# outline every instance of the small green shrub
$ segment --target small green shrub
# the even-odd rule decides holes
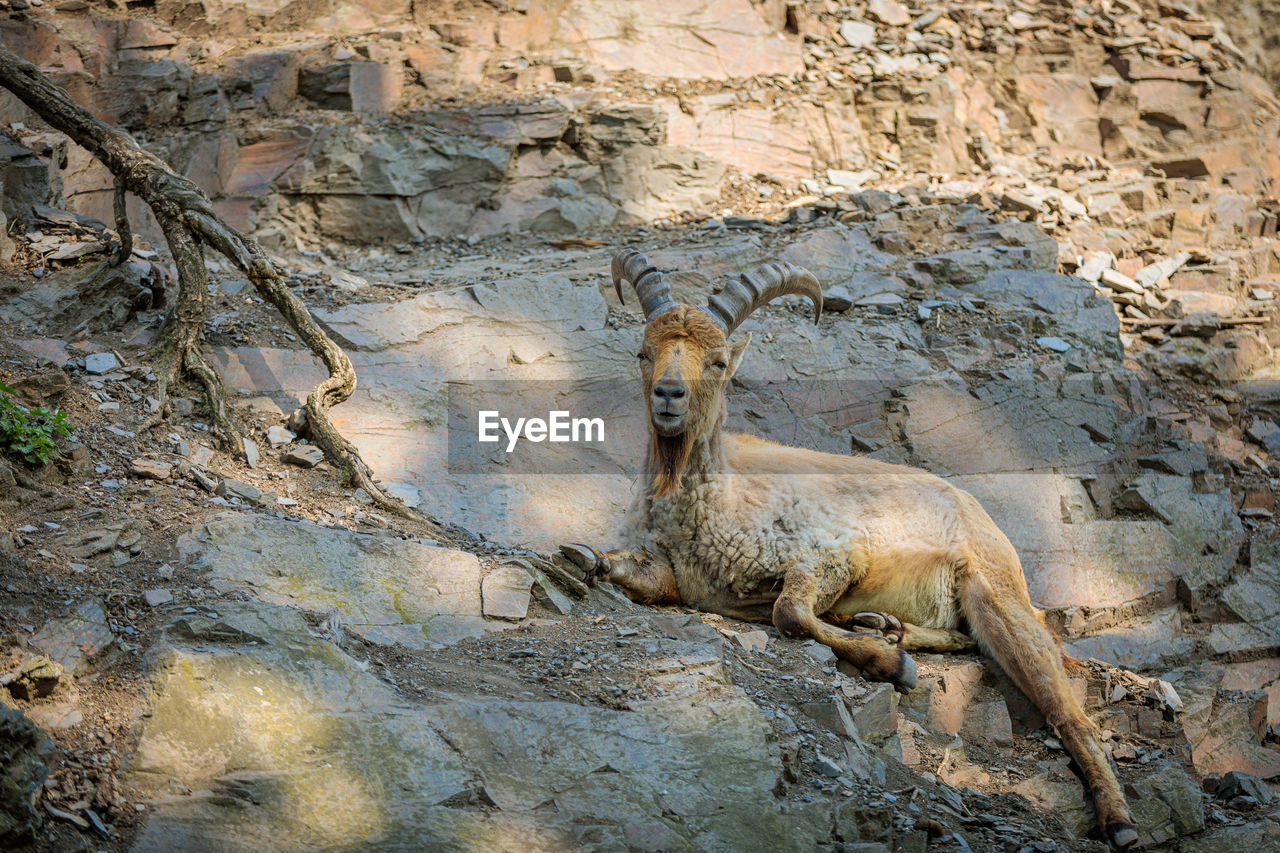
[[[49,411],[42,407],[28,409],[15,402],[16,391],[0,382],[0,450],[20,459],[29,465],[46,465],[57,451],[56,440],[60,437],[71,436],[72,430],[62,410]]]

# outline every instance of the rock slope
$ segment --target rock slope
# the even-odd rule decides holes
[[[183,400],[165,437],[139,435],[154,378],[139,360],[166,303],[172,271],[150,248],[111,278],[83,276],[109,244],[110,182],[100,168],[1,94],[0,209],[6,217],[0,321],[17,346],[4,375],[27,399],[80,401],[80,443],[64,463],[68,503],[8,501],[17,522],[0,527],[7,645],[0,692],[57,737],[95,741],[48,779],[48,747],[26,720],[4,711],[16,738],[0,830],[19,838],[45,811],[65,833],[92,833],[119,849],[405,849],[657,849],[1092,850],[1088,803],[1051,730],[1001,674],[976,656],[921,657],[921,687],[903,699],[768,627],[632,604],[541,557],[566,538],[604,545],[629,496],[644,435],[632,366],[640,319],[604,279],[609,249],[632,244],[669,271],[679,297],[699,301],[725,276],[770,258],[802,264],[824,281],[828,312],[815,327],[788,301],[752,316],[753,345],[732,391],[732,427],[818,448],[925,466],[976,494],[1020,549],[1033,598],[1082,667],[1074,682],[1119,769],[1148,849],[1211,851],[1280,845],[1280,821],[1267,780],[1280,779],[1280,555],[1273,520],[1280,436],[1273,372],[1279,105],[1234,29],[1177,3],[910,5],[732,0],[456,4],[162,1],[153,4],[0,0],[2,37],[107,119],[128,128],[208,190],[224,215],[281,254],[300,292],[353,355],[361,386],[334,418],[396,494],[455,524],[453,542],[421,542],[346,493],[325,500],[326,475],[293,409],[321,370],[218,260],[209,337],[254,449],[244,461],[211,451],[199,410]],[[590,453],[545,445],[512,457],[470,441],[474,409],[494,400],[539,413],[557,405],[601,414],[610,430]],[[128,734],[112,747],[94,691],[121,677]],[[34,625],[26,599],[42,576],[63,609]],[[51,850],[73,842],[46,826],[33,843]]]

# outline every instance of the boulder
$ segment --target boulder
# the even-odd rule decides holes
[[[1144,617],[1133,625],[1111,629],[1065,643],[1068,654],[1081,659],[1095,658],[1128,669],[1143,670],[1167,668],[1182,662],[1192,653],[1195,643],[1194,637],[1182,635],[1181,617],[1177,608],[1167,608]]]
[[[407,541],[249,515],[231,514],[201,526],[181,538],[179,547],[207,577],[208,584],[219,590],[252,590],[257,598],[266,602],[294,606],[324,614],[337,613],[346,627],[374,643],[398,643],[414,648],[434,648],[486,632],[481,605],[481,574],[479,561],[473,555]]]
[[[0,842],[16,847],[32,841],[35,832],[43,824],[42,815],[36,805],[49,771],[49,766],[56,754],[56,749],[46,734],[38,728],[19,710],[0,703],[0,781]]]
[[[21,144],[4,132],[0,131],[0,212],[9,220],[31,218],[33,204],[45,205],[51,202],[50,167],[35,152]],[[8,254],[0,253],[0,260],[7,260]]]
[[[79,675],[89,671],[114,645],[115,639],[109,625],[104,608],[99,601],[91,599],[83,602],[67,617],[51,620],[43,626],[30,638],[29,643],[59,664],[70,675]]]
[[[1139,832],[1138,847],[1163,849],[1176,839],[1198,833],[1207,825],[1200,787],[1192,776],[1182,767],[1169,761],[1153,765],[1136,781],[1123,786]]]
[[[0,317],[8,322],[21,323],[43,334],[64,335],[75,329],[83,327],[94,333],[116,330],[139,312],[161,307],[164,303],[163,281],[149,262],[132,259],[117,268],[101,263],[86,268],[68,267],[45,276],[23,292],[0,304]]]
[[[298,94],[320,106],[328,109],[352,111],[362,116],[371,118],[387,114],[394,110],[399,99],[401,82],[399,70],[376,62],[350,61],[303,68],[298,72],[297,85]]]
[[[497,849],[558,848],[589,836],[610,849],[680,847],[714,850],[746,849],[760,843],[777,850],[808,851],[830,839],[832,803],[792,804],[774,796],[781,765],[767,725],[754,705],[734,689],[702,687],[631,704],[629,712],[557,702],[452,697],[435,705],[410,705],[397,691],[335,645],[314,636],[298,611],[256,603],[222,602],[217,620],[201,614],[173,616],[148,658],[148,706],[127,781],[153,798],[133,848],[138,851],[259,846],[267,839],[288,838],[307,846],[417,847],[425,837],[446,848],[471,846],[475,838],[499,839]],[[674,659],[654,662],[657,669],[673,673]],[[697,658],[689,648],[678,660]]]
[[[1232,690],[1221,687],[1225,672],[1221,667],[1186,667],[1166,674],[1165,678],[1177,691],[1185,706],[1180,718],[1191,752],[1191,758],[1197,771],[1204,774],[1242,771],[1265,779],[1280,775],[1280,752],[1262,744],[1268,727],[1268,694],[1261,690]]]

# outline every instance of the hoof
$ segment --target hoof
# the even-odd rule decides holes
[[[1125,850],[1134,844],[1138,838],[1138,833],[1135,826],[1130,823],[1117,821],[1108,824],[1105,829],[1106,838],[1112,849],[1117,850]]]
[[[889,683],[900,693],[907,694],[917,685],[917,669],[913,660],[905,651],[889,645],[884,658],[877,660],[863,669],[864,676],[871,680]]]
[[[901,642],[904,631],[903,623],[896,617],[891,614],[867,611],[855,614],[852,618],[853,624],[878,632],[887,640],[892,643],[897,643]]]
[[[904,651],[899,649],[899,656],[898,677],[892,681],[894,687],[897,692],[904,694],[909,693],[917,685],[917,669],[913,659]]]
[[[589,574],[595,571],[601,560],[602,555],[595,549],[583,544],[561,544],[558,549],[567,559],[580,569]]]

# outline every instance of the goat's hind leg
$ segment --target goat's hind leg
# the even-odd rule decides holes
[[[907,693],[916,685],[916,666],[904,651],[877,635],[849,632],[821,620],[817,614],[826,611],[834,600],[845,591],[849,583],[848,569],[820,562],[816,565],[799,564],[789,569],[784,578],[783,589],[773,608],[773,624],[785,635],[791,637],[808,636],[830,647],[837,655],[860,669],[870,679],[891,683],[899,692]]]
[[[619,549],[603,552],[589,546],[561,546],[562,553],[594,577],[620,586],[633,601],[645,604],[680,604],[681,600],[674,574],[670,566],[652,556]],[[594,564],[584,558],[583,549],[594,555]]]
[[[1022,589],[1005,586],[998,592],[986,578],[971,570],[961,581],[960,594],[961,606],[974,632],[985,648],[1041,711],[1058,733],[1066,749],[1074,758],[1094,801],[1098,824],[1112,848],[1123,849],[1136,842],[1138,835],[1118,782],[1102,748],[1096,728],[1084,713],[1070,688],[1060,650],[1047,630],[1037,619]],[[991,566],[997,573],[1001,567]]]

